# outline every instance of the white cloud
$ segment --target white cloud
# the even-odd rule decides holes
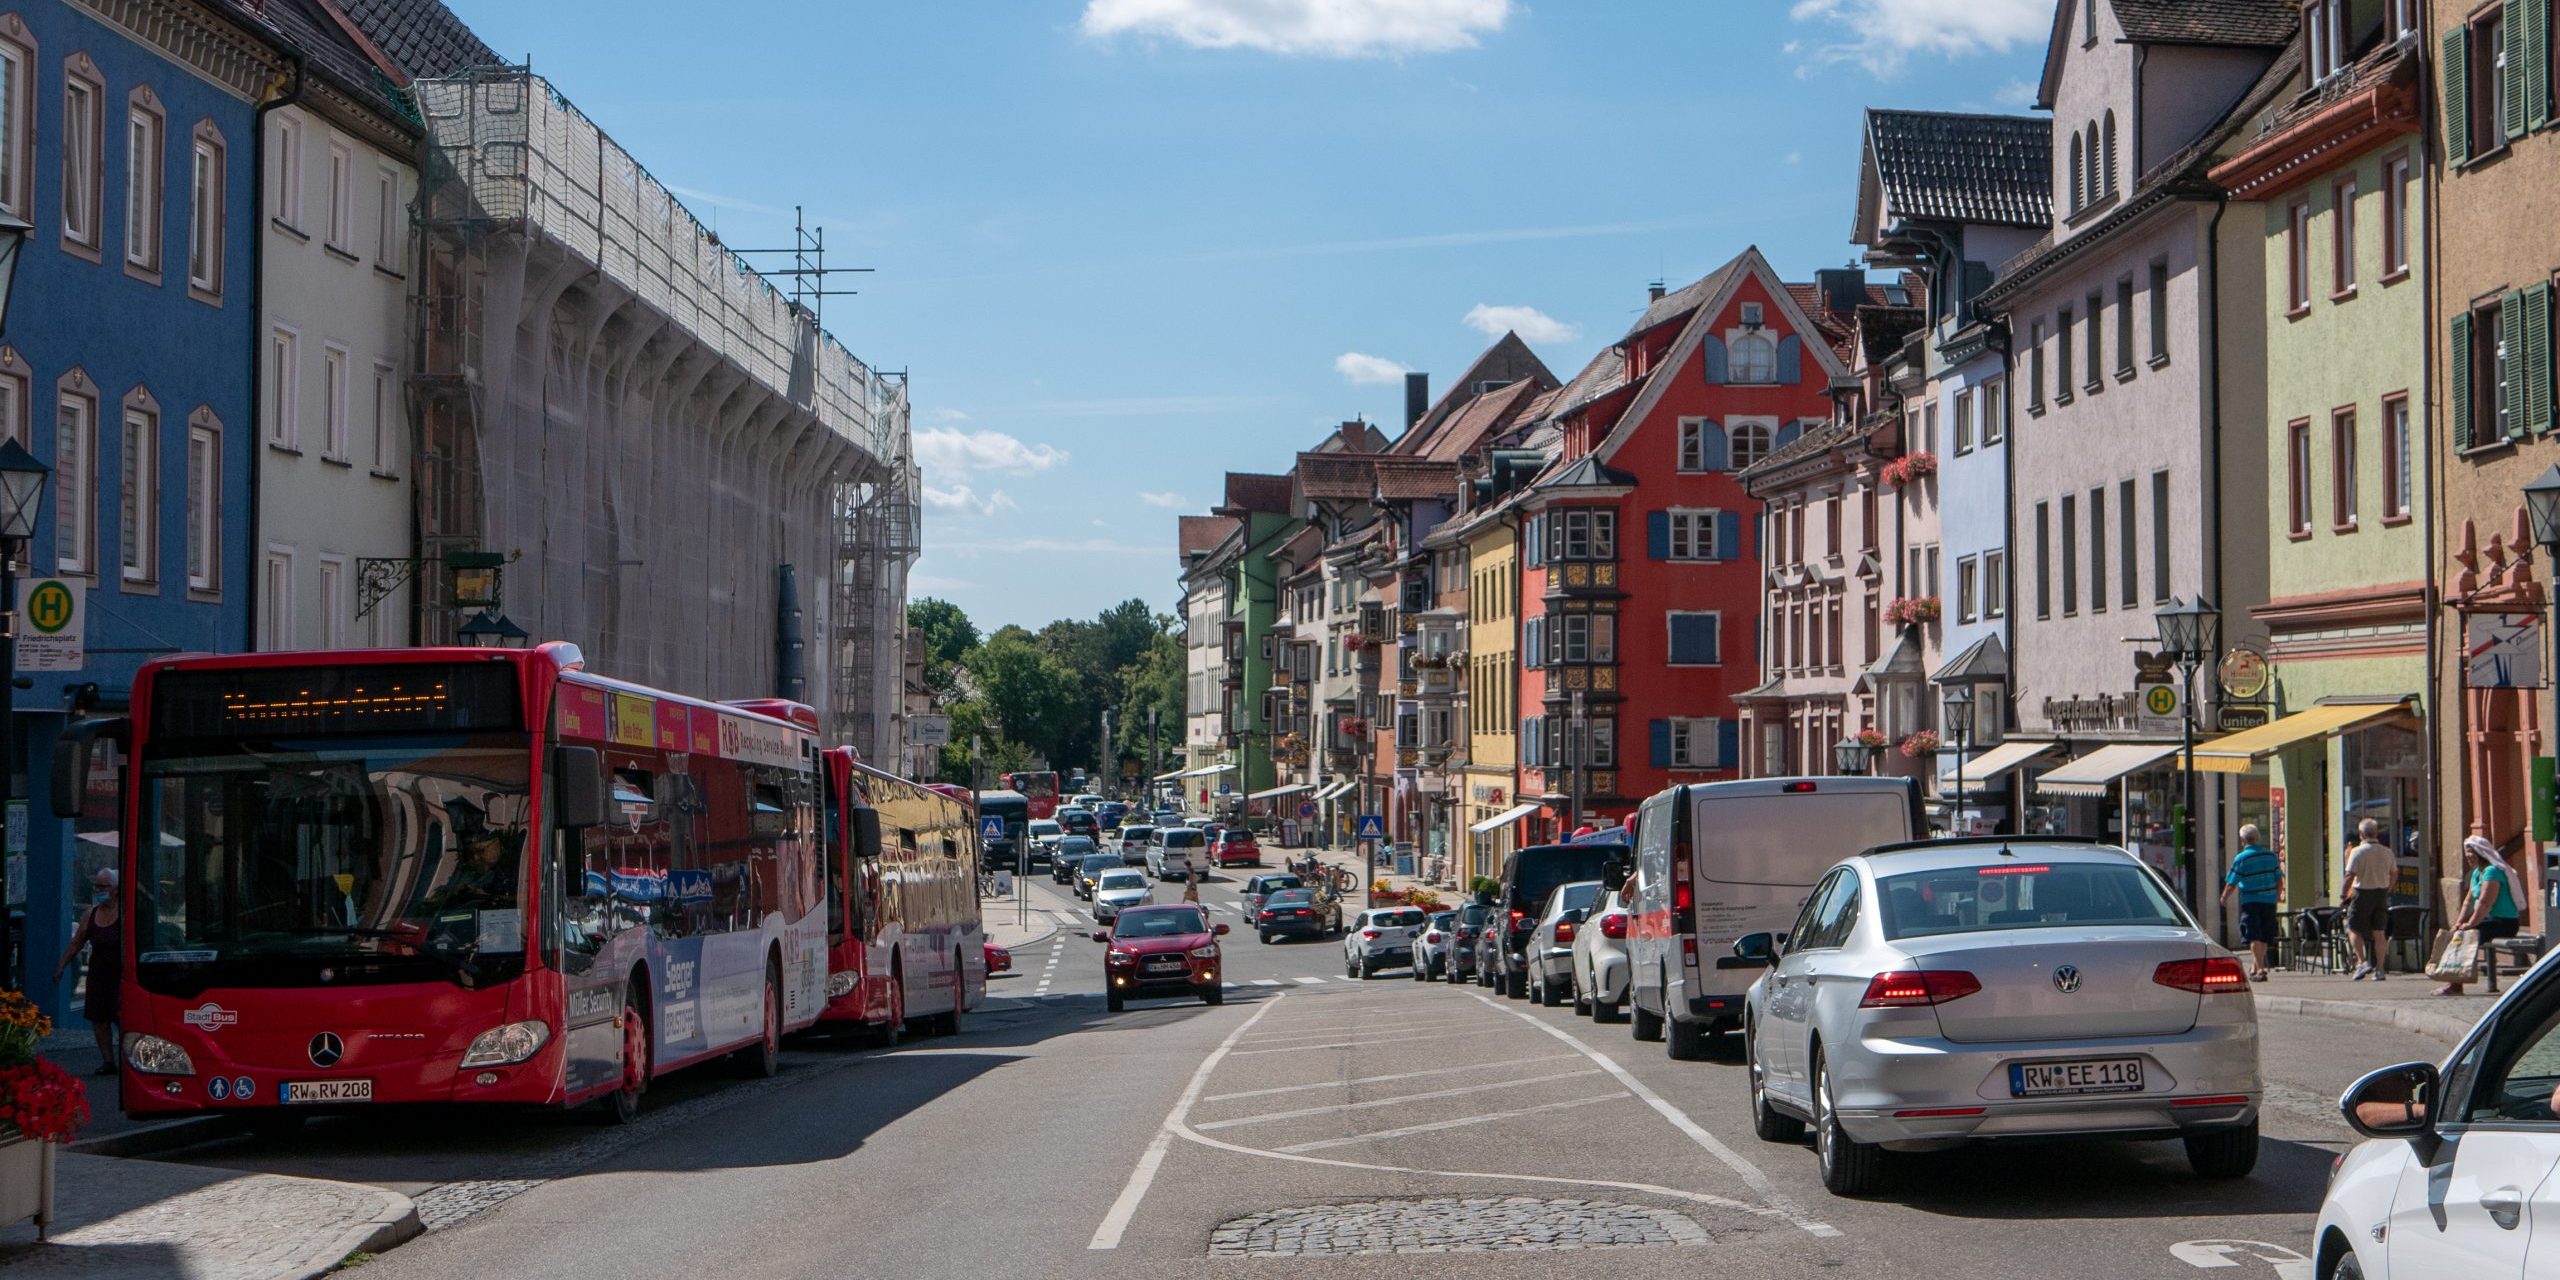
[[[1000,510],[1018,510],[1017,504],[1003,490],[996,490],[982,497],[968,484],[959,484],[943,490],[926,483],[920,491],[925,505],[932,509],[959,512],[973,512],[979,515],[991,515]]]
[[[1169,39],[1195,48],[1256,50],[1276,54],[1346,58],[1444,52],[1477,46],[1477,35],[1499,32],[1512,11],[1511,0],[1088,0],[1079,26],[1087,36],[1101,38],[1128,35]]]
[[[1579,335],[1578,327],[1555,319],[1530,306],[1477,304],[1462,317],[1465,324],[1490,337],[1498,337],[1506,331],[1517,333],[1523,340],[1534,343],[1548,343],[1570,341]]]
[[[943,423],[954,423],[969,420],[970,416],[967,412],[955,408],[937,407],[928,415],[931,421]]]
[[[1177,509],[1188,505],[1188,500],[1179,494],[1170,492],[1140,492],[1136,496],[1143,503],[1149,506],[1164,509]]]
[[[954,428],[932,428],[914,433],[913,446],[916,459],[925,469],[953,473],[992,471],[1015,475],[1031,475],[1066,463],[1069,454],[1048,444],[1028,444],[1009,434],[990,430],[966,431]]]
[[[1878,76],[1893,76],[1913,54],[1930,54],[1950,59],[1983,52],[2004,52],[2047,35],[2052,21],[2053,0],[1797,0],[1789,12],[1795,22],[1821,22],[1835,29],[1829,38],[1789,47],[1810,61],[1799,71],[1806,74],[1815,66],[1852,61]]]
[[[1400,382],[1408,371],[1405,366],[1381,357],[1355,352],[1345,352],[1335,358],[1334,367],[1347,381],[1357,384],[1383,384]]]

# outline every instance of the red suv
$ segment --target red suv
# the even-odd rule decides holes
[[[1120,1012],[1130,996],[1194,994],[1211,1006],[1223,1003],[1221,951],[1217,937],[1228,932],[1227,924],[1210,925],[1202,908],[1192,902],[1129,907],[1121,911],[1111,930],[1090,935],[1109,948],[1106,957],[1106,1000],[1109,1011]]]
[[[1240,828],[1228,828],[1217,833],[1210,851],[1211,865],[1222,868],[1236,865],[1261,866],[1261,850],[1253,834]]]

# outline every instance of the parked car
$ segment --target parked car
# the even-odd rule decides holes
[[[1261,850],[1256,838],[1251,832],[1232,827],[1218,833],[1210,847],[1209,859],[1212,865],[1221,868],[1240,865],[1257,866],[1261,864]]]
[[[1823,1183],[1837,1195],[1866,1194],[1879,1185],[1882,1151],[1935,1151],[1978,1140],[2180,1136],[2195,1173],[2213,1179],[2246,1175],[2257,1159],[2262,1088],[2252,987],[2239,961],[2209,938],[2151,870],[2125,849],[2046,837],[1992,836],[1889,845],[1844,860],[1823,875],[1784,936],[1755,932],[1734,945],[1737,958],[1775,960],[1748,992],[1745,1031],[1750,1105],[1759,1137],[1792,1143],[1810,1125]]]
[[[1456,915],[1456,911],[1440,911],[1429,915],[1416,937],[1411,968],[1415,981],[1432,981],[1445,973],[1448,965],[1449,948]]]
[[[1493,914],[1493,908],[1479,903],[1468,903],[1456,909],[1452,923],[1443,975],[1447,982],[1475,981],[1478,970],[1477,951],[1479,936],[1486,922]]]
[[[1303,887],[1303,882],[1295,873],[1261,873],[1250,877],[1244,883],[1241,895],[1241,911],[1248,920],[1256,917],[1267,895],[1277,890]]]
[[[1362,910],[1344,934],[1346,976],[1366,981],[1382,970],[1412,963],[1415,937],[1428,918],[1420,908],[1405,906]]]
[[[1100,830],[1098,821],[1092,811],[1081,808],[1061,808],[1056,815],[1056,820],[1063,834],[1097,837]]]
[[[1628,989],[1628,972],[1626,944],[1631,918],[1622,892],[1614,891],[1607,894],[1573,936],[1572,957],[1574,1010],[1578,1016],[1591,1016],[1596,1022],[1611,1023],[1624,1020]]]
[[[1229,932],[1227,924],[1209,924],[1205,911],[1196,904],[1133,905],[1118,916],[1110,930],[1090,935],[1106,945],[1106,1004],[1110,1012],[1120,1012],[1128,998],[1173,994],[1194,994],[1209,1005],[1219,1005],[1223,1000],[1222,957],[1217,938]]]
[[[1198,829],[1186,827],[1160,828],[1145,852],[1145,865],[1149,874],[1160,880],[1188,880],[1195,871],[1205,871],[1205,837]]]
[[[1093,897],[1099,879],[1108,872],[1123,869],[1125,865],[1117,853],[1102,853],[1086,856],[1077,872],[1073,887],[1078,897],[1089,899]]]
[[[1639,806],[1631,912],[1637,919],[1666,921],[1668,927],[1635,932],[1628,941],[1632,1030],[1637,1041],[1665,1041],[1669,1057],[1686,1060],[1705,1056],[1709,1038],[1740,1027],[1746,990],[1757,975],[1757,962],[1734,954],[1735,941],[1748,933],[1785,931],[1816,882],[1839,860],[1871,847],[1916,839],[1922,829],[1918,782],[1907,778],[1822,776],[1689,784],[1664,789]]]
[[[1529,978],[1523,956],[1540,909],[1557,885],[1602,879],[1625,858],[1622,847],[1604,844],[1551,844],[1518,849],[1506,857],[1495,904],[1502,917],[1479,933],[1478,960],[1485,984],[1513,998],[1526,998]]]
[[[1316,887],[1299,887],[1274,891],[1265,898],[1253,918],[1260,942],[1268,944],[1281,937],[1301,937],[1320,938],[1339,934],[1343,928],[1339,899]]]
[[[1130,907],[1149,904],[1153,901],[1152,890],[1145,873],[1124,867],[1103,870],[1092,894],[1093,913],[1098,923],[1115,920],[1119,912]]]
[[[1153,841],[1157,828],[1150,824],[1123,824],[1120,830],[1120,854],[1125,865],[1145,866],[1147,848]]]
[[[1601,880],[1588,880],[1557,886],[1539,906],[1529,940],[1523,948],[1530,998],[1542,1006],[1559,1005],[1575,997],[1572,962],[1573,943],[1592,906],[1599,902],[1606,890]]]
[[[1051,859],[1051,872],[1053,880],[1058,883],[1070,883],[1073,879],[1076,871],[1086,859],[1100,852],[1095,840],[1089,836],[1069,835],[1060,839]]]
[[[985,964],[985,972],[990,976],[1010,971],[1013,966],[1009,950],[996,944],[989,942],[982,944]]]

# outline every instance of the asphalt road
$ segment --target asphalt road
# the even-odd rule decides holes
[[[290,1138],[239,1138],[178,1156],[204,1163],[379,1182],[417,1195],[432,1232],[362,1268],[369,1278],[471,1274],[682,1276],[1200,1276],[1286,1257],[1320,1275],[1527,1277],[1588,1265],[1616,1276],[1891,1274],[1904,1277],[2272,1277],[2284,1274],[2231,1240],[2304,1251],[2330,1161],[2348,1138],[2331,1101],[2363,1069],[2444,1051],[2418,1036],[2275,1015],[2264,1019],[2268,1141],[2256,1175],[2230,1184],[2193,1179],[2176,1145],[2072,1145],[1900,1157],[1878,1197],[1843,1201],[1821,1189],[1809,1148],[1753,1139],[1736,1062],[1678,1063],[1617,1027],[1392,972],[1368,983],[1345,980],[1338,943],[1259,944],[1242,928],[1228,939],[1228,1003],[1140,1002],[1116,1017],[1102,1010],[1100,946],[1069,929],[1024,950],[963,1034],[880,1051],[796,1046],[777,1080],[745,1082],[706,1068],[669,1082],[635,1130],[608,1130],[583,1117],[372,1116],[318,1121]],[[1240,925],[1231,877],[1204,893],[1218,919]],[[1040,878],[1034,902],[1075,922],[1074,900]]]

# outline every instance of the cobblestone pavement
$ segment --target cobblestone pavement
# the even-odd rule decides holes
[[[1370,1201],[1275,1210],[1230,1220],[1211,1233],[1210,1256],[1308,1257],[1451,1252],[1552,1251],[1712,1243],[1711,1235],[1692,1220],[1671,1210],[1576,1199],[1546,1199],[1514,1196]]]
[[[46,1243],[0,1236],[0,1267],[13,1275],[105,1277],[187,1277],[191,1280],[262,1280],[322,1274],[356,1249],[384,1249],[417,1232],[408,1198],[383,1189],[347,1183],[64,1154],[57,1156],[61,1223]]]

